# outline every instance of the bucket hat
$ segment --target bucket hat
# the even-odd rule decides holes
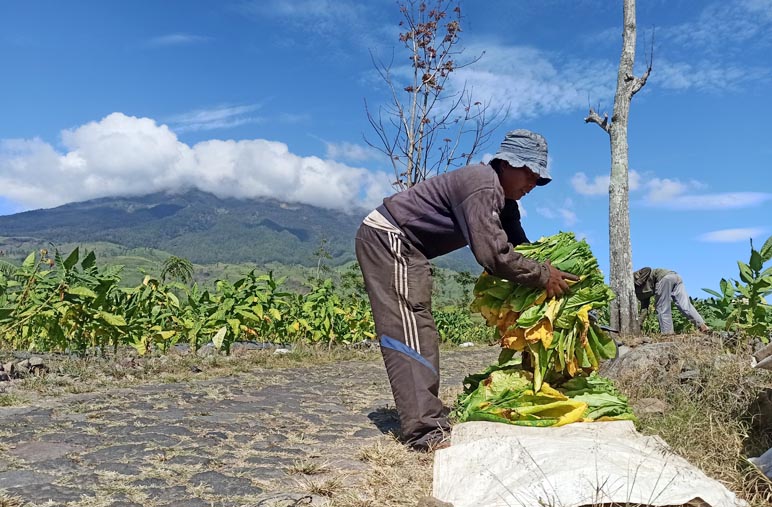
[[[519,129],[508,132],[498,151],[492,158],[506,161],[513,167],[526,167],[539,176],[536,184],[540,186],[546,185],[552,180],[547,167],[547,158],[548,150],[546,140],[539,134],[523,129]]]

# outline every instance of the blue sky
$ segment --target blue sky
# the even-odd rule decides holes
[[[346,210],[376,204],[392,188],[390,163],[362,140],[374,136],[363,109],[365,100],[374,107],[387,98],[376,74],[369,54],[406,61],[397,38],[400,15],[394,0],[199,0],[67,1],[5,0],[0,3],[0,64],[3,70],[0,111],[0,215],[110,195],[139,194],[194,186],[224,196],[251,197],[268,196]],[[654,26],[654,65],[648,84],[633,100],[630,119],[631,217],[634,266],[670,267],[681,274],[691,295],[704,297],[701,287],[716,288],[721,277],[737,277],[736,259],[747,260],[751,236],[758,246],[772,233],[772,147],[770,140],[772,65],[772,0],[638,1],[638,72]],[[485,53],[479,61],[458,73],[477,99],[510,108],[510,114],[480,156],[489,158],[508,129],[529,128],[548,138],[553,182],[523,198],[524,225],[531,239],[567,229],[589,240],[604,272],[608,271],[608,206],[609,140],[605,131],[584,122],[589,102],[611,112],[621,42],[621,3],[607,0],[543,1],[509,0],[464,1],[461,44],[469,57]]]

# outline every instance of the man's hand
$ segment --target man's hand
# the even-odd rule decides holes
[[[569,290],[569,286],[565,280],[579,281],[579,277],[575,275],[561,271],[552,266],[550,262],[546,260],[545,264],[549,269],[550,273],[550,277],[545,287],[546,293],[548,299],[561,296]]]

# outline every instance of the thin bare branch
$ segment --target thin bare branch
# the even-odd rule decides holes
[[[371,146],[378,145],[378,150],[390,157],[395,174],[395,188],[404,189],[432,176],[451,169],[460,163],[467,162],[488,142],[494,129],[501,124],[494,122],[503,108],[493,110],[490,105],[473,101],[466,84],[461,89],[449,87],[451,74],[478,61],[484,53],[472,58],[462,58],[464,51],[459,45],[462,18],[458,0],[397,0],[401,15],[399,40],[408,55],[410,74],[392,72],[393,58],[387,65],[370,56],[390,95],[386,104],[380,107],[377,115],[366,107],[368,120],[375,133],[373,141],[365,141]],[[467,147],[459,156],[460,146]]]
[[[608,133],[610,133],[611,129],[611,125],[608,120],[608,114],[604,113],[603,119],[593,108],[590,108],[588,116],[584,119],[585,123],[595,123]]]

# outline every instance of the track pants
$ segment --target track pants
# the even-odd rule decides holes
[[[416,250],[403,234],[381,230],[362,224],[356,236],[356,255],[363,274],[382,354],[400,419],[403,440],[412,444],[421,443],[430,433],[449,429],[445,410],[438,396],[439,384],[439,337],[431,311],[431,299],[432,283],[429,263],[425,256]]]
[[[682,278],[678,274],[672,273],[665,276],[657,282],[655,289],[655,305],[661,332],[663,334],[674,334],[672,317],[671,302],[671,298],[680,312],[696,326],[701,326],[705,322],[691,302],[683,284]]]

